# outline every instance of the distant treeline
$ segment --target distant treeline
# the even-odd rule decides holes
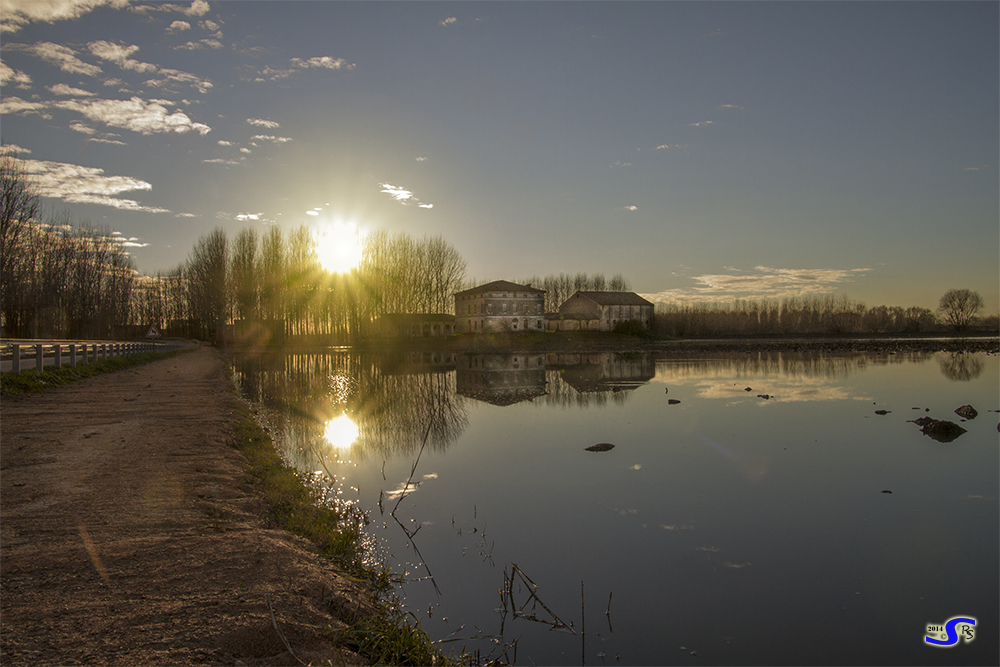
[[[556,312],[561,305],[577,291],[601,291],[626,292],[632,289],[628,280],[620,274],[616,274],[609,280],[602,274],[598,273],[594,274],[580,273],[573,275],[562,273],[547,275],[543,278],[533,277],[515,282],[546,290],[544,308],[546,312]]]
[[[657,305],[655,315],[655,331],[661,335],[680,337],[699,337],[757,335],[895,334],[908,334],[926,332],[941,328],[933,310],[919,307],[904,308],[884,305],[870,307],[844,296],[818,296],[785,298],[779,301],[765,300],[737,300],[731,304]],[[971,324],[978,324],[996,330],[996,316],[977,321],[971,319],[954,328],[964,328]],[[947,312],[941,314],[947,319]]]

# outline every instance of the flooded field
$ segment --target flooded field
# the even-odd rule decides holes
[[[943,353],[883,354],[762,353],[659,357],[646,353],[465,355],[450,353],[367,355],[333,351],[236,359],[236,379],[243,393],[261,407],[286,458],[339,501],[352,503],[370,515],[373,544],[408,580],[398,592],[423,629],[449,647],[528,664],[995,664],[998,660],[1000,541],[998,425],[1000,390],[996,355]],[[954,647],[944,648],[927,643],[928,628],[959,616],[978,621]],[[951,422],[965,432],[937,430],[922,418]],[[979,414],[969,420],[954,412],[966,404]]]

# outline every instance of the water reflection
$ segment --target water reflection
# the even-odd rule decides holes
[[[970,381],[980,376],[984,369],[983,363],[972,354],[962,353],[952,353],[950,354],[942,354],[939,358],[939,362],[942,374],[950,380],[966,382]]]
[[[324,438],[328,444],[336,449],[345,450],[350,448],[358,438],[359,434],[359,427],[345,414],[342,415],[327,422],[324,431]]]
[[[545,354],[464,354],[457,357],[457,391],[461,395],[498,406],[505,406],[533,399],[546,394]]]

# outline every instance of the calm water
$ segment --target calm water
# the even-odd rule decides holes
[[[411,354],[386,357],[333,352],[282,355],[237,361],[237,378],[247,396],[265,408],[275,436],[291,462],[370,514],[372,534],[383,554],[412,580],[401,589],[407,607],[432,637],[497,658],[503,650],[520,664],[991,664],[998,663],[1000,542],[998,417],[1000,382],[996,355],[777,354],[684,356]],[[945,650],[924,643],[927,626],[961,615],[978,619],[976,640]],[[949,444],[934,440],[909,421],[925,415],[958,423],[968,431]],[[968,403],[980,416],[965,422],[952,411]],[[590,452],[586,446],[613,443],[611,451]]]

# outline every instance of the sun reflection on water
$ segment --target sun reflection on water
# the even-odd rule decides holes
[[[346,416],[346,413],[327,422],[325,426],[324,437],[328,444],[337,449],[346,450],[356,441],[359,435],[359,430],[357,425]]]

